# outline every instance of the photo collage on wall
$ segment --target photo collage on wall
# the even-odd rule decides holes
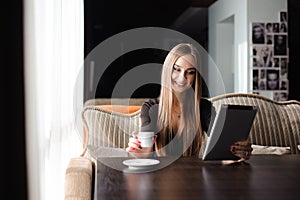
[[[282,10],[279,14],[279,20],[275,22],[251,22],[251,39],[252,45],[250,45],[251,56],[252,82],[252,91],[253,93],[268,97],[274,100],[280,100],[278,101],[288,100],[288,41],[287,12]]]

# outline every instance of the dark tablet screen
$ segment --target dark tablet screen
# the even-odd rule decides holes
[[[207,141],[202,160],[235,160],[240,159],[231,153],[230,146],[234,144],[236,141],[240,141],[247,140],[255,118],[257,111],[257,106],[239,105],[222,104],[217,112],[217,114],[212,126],[208,133],[209,136]]]

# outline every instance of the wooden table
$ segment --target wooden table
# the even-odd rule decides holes
[[[226,199],[261,199],[265,200],[270,199],[281,199],[285,200],[294,199],[300,199],[300,155],[291,155],[277,156],[271,155],[263,156],[253,155],[249,161],[237,163],[229,165],[222,165],[221,163],[204,161],[193,158],[180,158],[170,165],[155,171],[144,173],[125,173],[121,171],[110,168],[98,161],[95,179],[94,199],[98,200],[113,199],[133,199],[146,200],[151,199],[160,200],[170,199],[174,200],[181,199],[215,199],[219,200]],[[107,158],[116,163],[120,163],[127,158]],[[165,158],[159,158],[163,164]]]

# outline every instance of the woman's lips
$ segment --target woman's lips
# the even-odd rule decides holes
[[[186,85],[186,83],[180,83],[175,81],[176,84],[181,87],[185,87]]]

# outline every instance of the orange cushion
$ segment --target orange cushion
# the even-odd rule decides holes
[[[137,111],[142,107],[140,106],[134,106],[118,105],[99,105],[100,108],[110,111],[117,112],[125,114],[129,114],[133,113]]]

